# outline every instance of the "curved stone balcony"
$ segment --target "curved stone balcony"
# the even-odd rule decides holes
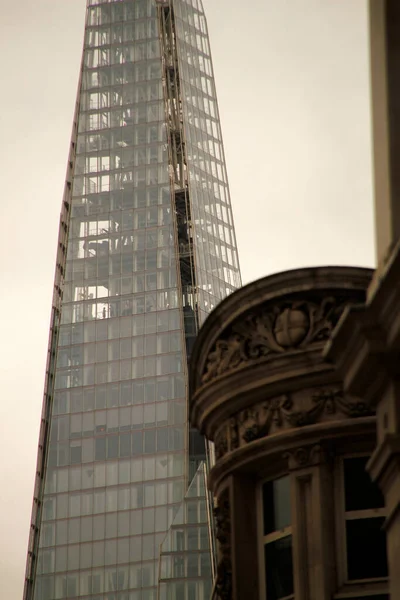
[[[254,502],[255,512],[257,482],[324,463],[328,456],[343,456],[356,450],[370,452],[374,445],[375,433],[375,417],[367,404],[344,393],[336,368],[323,357],[323,349],[347,306],[365,302],[366,290],[373,274],[369,269],[346,267],[323,267],[302,269],[281,273],[258,280],[240,289],[222,302],[210,315],[200,331],[192,353],[190,369],[190,422],[215,444],[215,463],[209,476],[209,485],[217,500],[220,513],[217,519],[217,538],[220,542],[217,588],[216,597],[258,598],[260,593],[257,582],[241,589],[241,580],[257,581],[257,556],[251,548],[252,541],[229,507],[235,502],[248,531],[257,529],[252,516],[245,518],[246,507]],[[242,539],[240,559],[236,558],[237,580],[231,581],[234,559],[231,555],[230,534]],[[240,490],[247,486],[246,500]],[[245,479],[252,482],[250,486],[243,483]],[[320,598],[329,597],[321,592]]]

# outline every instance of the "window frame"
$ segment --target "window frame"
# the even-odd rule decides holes
[[[292,487],[291,476],[289,472],[276,474],[272,477],[265,478],[258,483],[256,497],[257,522],[258,524],[257,528],[258,536],[257,544],[258,552],[258,564],[259,576],[260,598],[268,600],[267,593],[267,577],[265,565],[265,546],[278,540],[290,536],[292,537],[292,562],[293,560],[293,520]],[[288,476],[290,485],[290,493],[291,524],[279,530],[264,535],[264,518],[263,495],[263,488],[265,484],[282,478]],[[295,600],[295,591],[293,593],[278,600]],[[293,563],[293,584],[294,582],[294,565]]]
[[[355,587],[367,584],[374,584],[387,583],[390,577],[378,577],[350,580],[348,576],[348,564],[346,530],[346,522],[352,520],[359,520],[371,518],[387,517],[387,507],[370,509],[346,511],[345,502],[345,478],[344,461],[348,459],[357,458],[370,458],[372,452],[364,451],[360,452],[347,453],[337,457],[337,462],[334,474],[335,499],[335,513],[336,559],[339,589],[344,586]],[[358,598],[364,593],[368,599],[370,589],[366,590],[362,593],[358,590],[354,590],[354,598]],[[385,590],[373,590],[372,597],[377,594],[383,594],[388,593],[386,588]],[[335,598],[341,598],[339,593]]]

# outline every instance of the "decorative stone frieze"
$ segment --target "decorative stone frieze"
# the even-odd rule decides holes
[[[345,396],[339,387],[327,387],[302,390],[295,393],[284,394],[261,403],[254,404],[234,415],[217,430],[215,437],[215,445],[216,459],[220,458],[226,454],[266,436],[276,434],[284,430],[311,425],[318,422],[371,415],[372,411],[366,403]]]

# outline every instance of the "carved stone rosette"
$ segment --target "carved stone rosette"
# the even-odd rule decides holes
[[[325,460],[325,453],[320,444],[316,444],[312,445],[299,447],[295,449],[284,453],[284,457],[288,462],[288,469],[291,471],[317,465]]]

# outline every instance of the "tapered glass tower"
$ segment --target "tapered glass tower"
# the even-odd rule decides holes
[[[154,600],[160,598],[191,600],[208,598],[212,569],[212,539],[204,481],[208,453],[203,439],[189,428],[187,404],[187,365],[196,331],[208,312],[240,283],[239,269],[206,23],[201,0],[88,0],[83,59],[61,216],[47,367],[26,575],[24,600],[59,600],[80,597],[95,600]]]

